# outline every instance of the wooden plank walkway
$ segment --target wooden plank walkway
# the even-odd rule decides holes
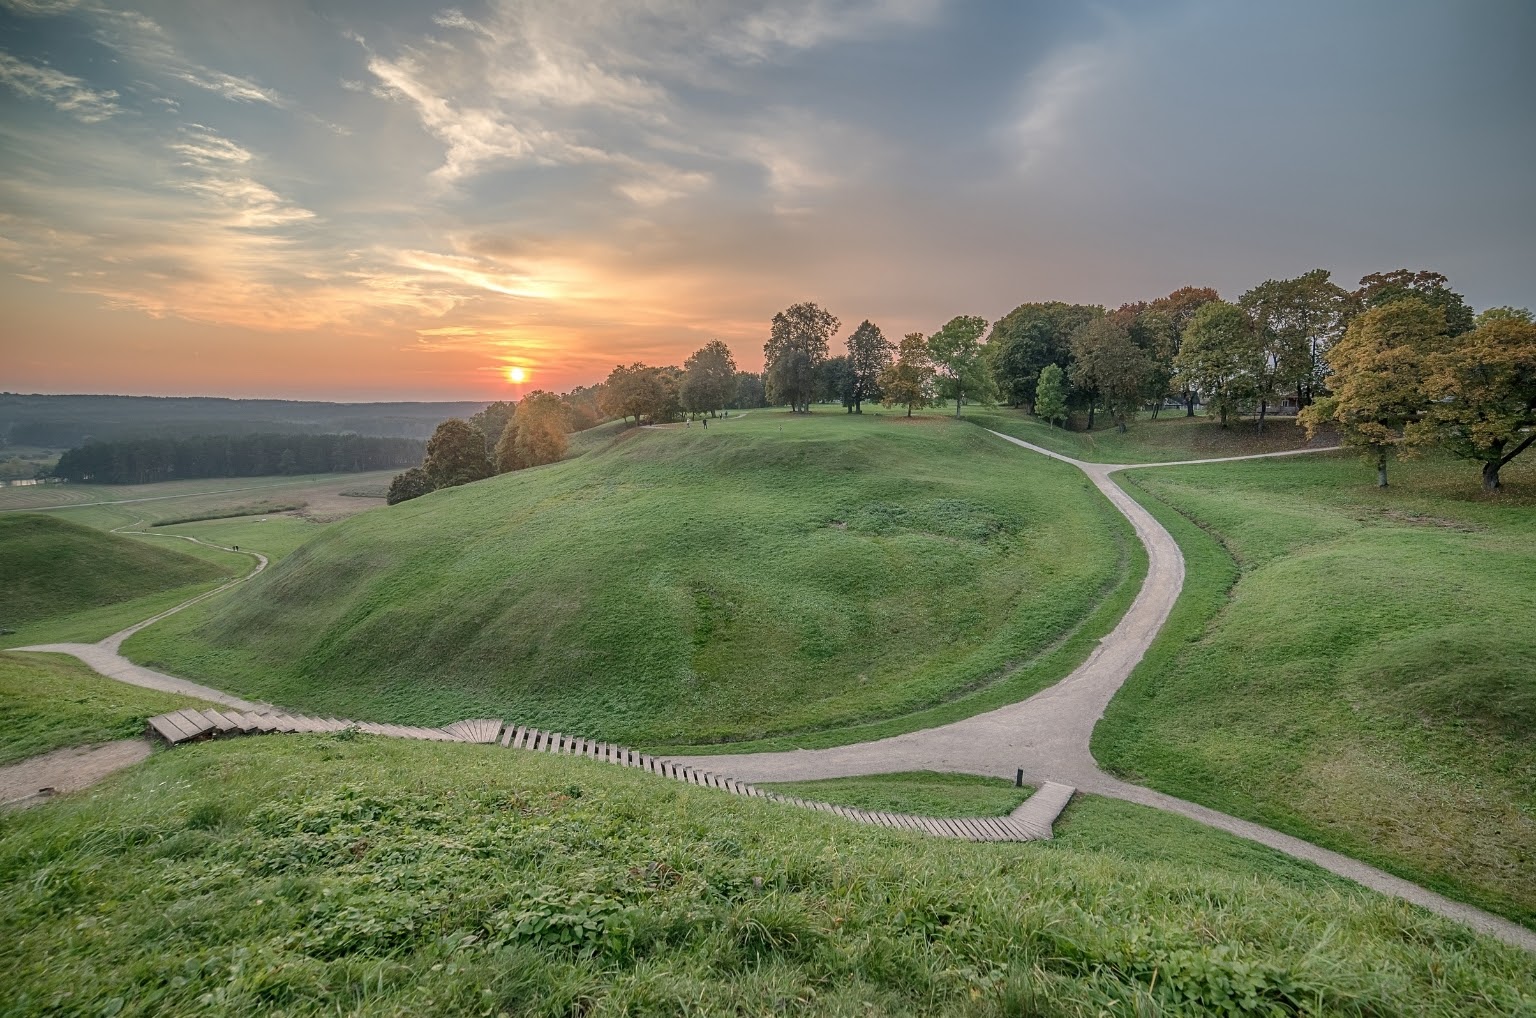
[[[656,775],[740,796],[761,798],[797,807],[825,812],[856,822],[960,840],[1014,842],[1051,839],[1053,823],[1075,793],[1071,786],[1048,782],[1007,817],[938,818],[864,810],[782,795],[703,770],[646,755],[628,748],[506,723],[501,719],[467,719],[439,728],[413,727],[287,714],[270,708],[244,712],[226,709],[184,710],[149,718],[148,730],[172,745],[236,734],[335,732],[351,728],[364,733],[390,737],[497,745],[501,747],[588,757],[604,763],[641,769]]]

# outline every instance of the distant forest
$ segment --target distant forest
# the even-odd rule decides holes
[[[90,443],[193,435],[356,434],[365,436],[426,439],[444,417],[468,417],[483,408],[486,402],[418,402],[348,403],[201,397],[155,397],[92,395],[31,395],[0,392],[0,448],[26,448],[65,449]]]
[[[52,473],[68,481],[116,484],[136,484],[185,479],[370,471],[412,466],[422,461],[426,443],[420,439],[367,437],[354,434],[293,435],[259,434],[231,436],[202,436],[187,438],[150,438],[111,442],[96,442],[65,451]]]

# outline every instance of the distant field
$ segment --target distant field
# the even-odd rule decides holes
[[[258,499],[309,503],[309,510],[324,517],[348,515],[368,507],[370,500],[341,497],[341,491],[388,484],[395,471],[382,471],[264,478],[234,478],[176,481],[137,485],[53,484],[0,489],[0,515],[10,510],[33,511],[40,509],[84,515],[68,517],[92,526],[116,526],[139,518],[148,523],[241,506]]]
[[[1535,1005],[1536,959],[1451,923],[1179,819],[1094,800],[1070,806],[1060,842],[968,845],[849,823],[831,816],[693,787],[590,761],[474,746],[315,734],[226,740],[165,751],[97,788],[6,819],[0,827],[0,944],[5,944],[7,1008],[19,1014],[256,1015],[715,1015],[1055,1016],[1240,1014],[1413,1015],[1431,1018],[1527,1013]]]
[[[372,718],[442,722],[466,716],[506,716],[552,728],[651,745],[808,733],[910,712],[1003,686],[1012,699],[1062,674],[1031,665],[1126,581],[1130,551],[1124,524],[1076,470],[1025,455],[971,427],[941,420],[756,413],[709,429],[637,430],[605,451],[427,496],[337,524],[252,583],[143,632],[128,644],[128,654],[180,675],[285,704]]]
[[[1020,410],[967,408],[966,417],[991,429],[1023,439],[1059,453],[1092,462],[1122,463],[1159,462],[1257,454],[1305,447],[1309,444],[1304,431],[1290,418],[1269,418],[1261,436],[1253,419],[1233,419],[1224,430],[1217,418],[1204,416],[1185,417],[1182,411],[1164,411],[1155,421],[1146,413],[1131,423],[1123,434],[1113,427],[1101,427],[1091,432],[1068,431],[1046,424]],[[1337,443],[1321,437],[1314,445],[1327,446]]]
[[[1377,490],[1370,467],[1351,454],[1129,473],[1128,482],[1176,533],[1189,561],[1189,582],[1165,634],[1113,703],[1094,735],[1094,753],[1102,764],[1166,791],[1297,834],[1536,926],[1536,550],[1536,463],[1518,461],[1505,470],[1506,492],[1492,499],[1479,493],[1475,469],[1447,458],[1393,465],[1392,488]]]

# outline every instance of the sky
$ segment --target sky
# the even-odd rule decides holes
[[[442,7],[416,0],[0,0],[0,390],[347,399],[494,399],[600,381],[617,362],[677,363],[714,337],[726,340],[743,369],[759,369],[771,315],[796,301],[815,300],[841,318],[843,339],[866,317],[895,339],[969,313],[995,320],[1026,300],[1118,304],[1192,285],[1213,285],[1231,299],[1258,282],[1327,267],[1347,287],[1370,271],[1429,268],[1446,273],[1473,306],[1536,306],[1536,5],[1525,0],[1078,3],[1016,0],[489,0]]]

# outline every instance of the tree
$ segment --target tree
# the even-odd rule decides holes
[[[735,393],[736,379],[736,364],[728,347],[721,340],[713,340],[692,354],[685,362],[679,392],[682,408],[691,413],[708,413],[713,416],[730,402]]]
[[[1282,391],[1296,391],[1298,408],[1306,404],[1322,381],[1322,355],[1337,336],[1347,310],[1349,295],[1330,281],[1327,270],[1318,269],[1291,280],[1268,280],[1243,294],[1238,303],[1256,324],[1264,363],[1256,381],[1256,395],[1260,401],[1259,430],[1262,434],[1269,403]]]
[[[758,373],[742,371],[736,374],[735,393],[731,407],[737,409],[755,409],[767,406],[763,375]]]
[[[500,438],[515,411],[515,405],[508,401],[497,401],[490,404],[470,417],[469,422],[484,438],[487,456],[493,457]]]
[[[1474,316],[1472,310],[1465,302],[1462,295],[1451,290],[1446,276],[1435,271],[1398,269],[1390,272],[1369,274],[1361,278],[1359,286],[1353,295],[1356,313],[1404,299],[1417,299],[1433,307],[1441,309],[1445,316],[1447,336],[1455,337],[1474,328]]]
[[[1529,309],[1510,306],[1500,306],[1486,309],[1478,314],[1475,320],[1476,326],[1481,326],[1494,321],[1511,320],[1528,324],[1533,323],[1533,314]]]
[[[440,423],[428,443],[423,467],[435,490],[480,480],[493,475],[492,466],[485,452],[483,436],[462,419],[452,418]]]
[[[778,313],[772,319],[770,337],[764,348],[766,371],[766,386],[768,398],[778,403],[788,404],[793,412],[808,412],[814,394],[817,368],[827,356],[829,341],[839,328],[840,320],[814,303],[804,301]]]
[[[962,405],[967,398],[984,403],[991,401],[997,391],[994,376],[983,354],[982,338],[987,329],[987,320],[976,316],[956,316],[928,339],[928,350],[940,382],[941,396],[956,400],[956,417],[960,418]]]
[[[1176,360],[1177,382],[1188,392],[1203,394],[1208,404],[1219,413],[1221,427],[1227,427],[1229,417],[1240,409],[1242,401],[1254,395],[1256,378],[1262,369],[1262,352],[1253,323],[1240,307],[1216,299],[1203,304],[1194,314],[1182,337],[1180,352]]]
[[[1145,301],[1123,305],[1107,316],[1123,328],[1131,341],[1147,360],[1147,366],[1142,395],[1153,402],[1153,418],[1157,417],[1165,400],[1172,390],[1174,371],[1173,362],[1179,346],[1171,315],[1166,312],[1152,309]]]
[[[566,410],[560,397],[542,390],[536,390],[525,397],[518,407],[518,412],[504,431],[496,450],[498,469],[503,472],[556,462],[563,458],[567,449],[566,428]]]
[[[996,383],[1003,397],[1014,406],[1034,407],[1038,378],[1046,365],[1055,364],[1065,372],[1070,363],[1070,336],[1078,327],[1104,314],[1103,307],[1050,302],[1021,304],[995,324],[986,347]]]
[[[820,364],[816,371],[815,400],[819,402],[838,402],[852,413],[854,380],[851,360],[847,355],[829,357]]]
[[[882,392],[882,404],[889,407],[905,406],[909,418],[915,408],[926,407],[932,400],[932,382],[934,371],[929,355],[928,342],[922,333],[910,333],[905,336],[899,347],[897,358],[882,371],[879,382]]]
[[[1147,309],[1166,315],[1172,328],[1176,348],[1174,352],[1176,358],[1185,333],[1199,309],[1205,305],[1220,299],[1218,292],[1214,288],[1186,286],[1173,291],[1168,296],[1151,301]],[[1181,396],[1186,408],[1186,416],[1193,417],[1200,392],[1186,384],[1181,386]],[[1176,368],[1174,382],[1178,382]]]
[[[1304,410],[1300,417],[1310,436],[1328,424],[1337,427],[1346,445],[1363,450],[1376,462],[1378,487],[1387,487],[1387,457],[1402,443],[1406,429],[1426,409],[1429,401],[1425,392],[1426,358],[1446,347],[1444,310],[1416,299],[1402,299],[1372,308],[1357,315],[1327,357],[1333,373],[1333,393]]]
[[[429,493],[435,489],[425,470],[419,467],[412,467],[393,478],[387,492],[386,503],[391,506]]]
[[[1408,426],[1406,434],[1412,444],[1437,443],[1455,455],[1481,464],[1483,490],[1491,494],[1501,489],[1500,469],[1536,442],[1536,328],[1528,314],[1490,316],[1485,311],[1475,329],[1457,338],[1448,348],[1425,357],[1424,395],[1427,399],[1421,420]]]
[[[1126,417],[1140,405],[1151,366],[1149,357],[1131,341],[1128,331],[1111,317],[1097,319],[1082,326],[1073,333],[1072,350],[1074,361],[1071,376],[1073,384],[1091,393],[1096,393],[1121,432],[1126,431]]]
[[[848,406],[851,413],[862,413],[862,403],[867,400],[872,401],[879,398],[879,379],[881,374],[891,362],[894,346],[883,334],[879,327],[865,319],[847,341],[851,385],[847,396],[852,402]]]
[[[1041,370],[1036,388],[1034,407],[1035,416],[1043,418],[1053,425],[1058,420],[1065,421],[1067,416],[1066,387],[1064,373],[1058,365],[1051,363]]]
[[[638,424],[643,415],[655,423],[675,420],[682,408],[678,391],[681,371],[674,367],[656,367],[637,362],[628,366],[618,366],[613,369],[603,387],[600,405],[604,413],[625,419],[633,416]]]

